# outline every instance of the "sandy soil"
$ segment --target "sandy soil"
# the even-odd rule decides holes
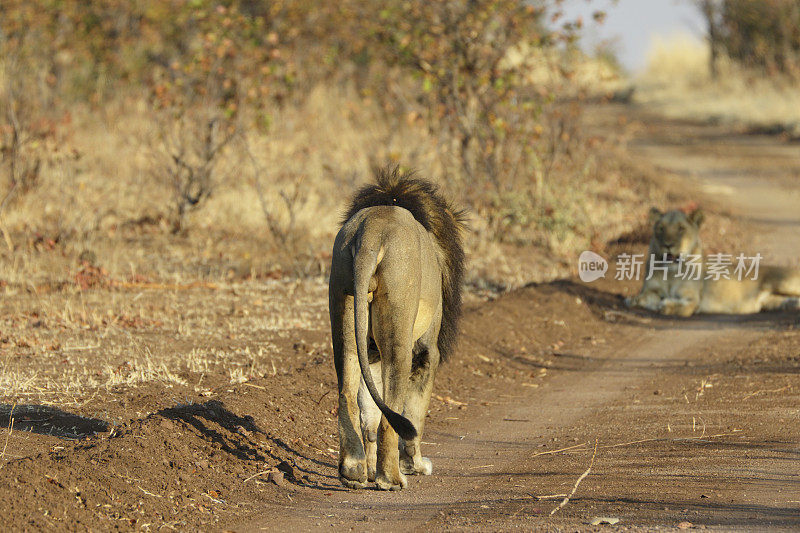
[[[328,339],[324,280],[307,283],[255,283],[226,288],[197,287],[168,293],[174,310],[190,325],[204,307],[213,308],[219,336],[196,341],[206,348],[189,371],[173,377],[153,368],[159,380],[132,383],[147,353],[133,361],[125,349],[103,361],[121,375],[119,383],[93,389],[92,396],[61,389],[49,402],[23,387],[0,402],[1,448],[0,509],[9,528],[17,530],[201,529],[246,531],[298,529],[417,530],[602,530],[612,526],[589,525],[597,517],[620,519],[614,529],[694,528],[795,530],[800,527],[800,476],[799,472],[800,317],[786,314],[670,320],[623,309],[622,298],[637,286],[608,280],[587,284],[567,280],[527,287],[488,302],[472,302],[467,310],[458,357],[440,371],[424,440],[435,469],[431,477],[411,478],[408,489],[397,493],[343,490],[336,478],[335,383]],[[622,137],[636,156],[658,166],[676,184],[718,196],[707,204],[729,211],[737,222],[735,235],[703,235],[713,245],[734,243],[765,256],[770,263],[797,265],[800,254],[800,162],[796,146],[767,137],[733,135],[720,128],[664,121],[628,109],[596,108],[597,132]],[[3,300],[5,343],[58,343],[57,325],[23,312],[31,295],[21,294]],[[168,326],[124,316],[116,333],[123,340],[133,333],[153,351],[183,353]],[[160,305],[163,291],[133,293],[117,286],[114,298],[137,297],[147,309]],[[217,347],[242,365],[241,376],[219,375]],[[43,373],[58,372],[59,361],[20,355]],[[69,357],[101,357],[79,339],[71,339]],[[276,347],[282,355],[278,360],[257,356],[257,345]],[[568,503],[550,515],[590,466]],[[643,240],[627,239],[624,246],[643,249]],[[279,312],[273,302],[295,302]]]

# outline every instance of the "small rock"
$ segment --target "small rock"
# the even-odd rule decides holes
[[[693,528],[694,526],[691,522],[687,521],[682,521],[677,525],[678,529],[684,530]]]
[[[592,525],[600,525],[604,524],[613,525],[617,524],[621,519],[614,517],[596,517],[589,523]]]
[[[285,484],[284,473],[276,468],[271,471],[268,475],[267,480],[273,483],[278,486],[282,486]]]

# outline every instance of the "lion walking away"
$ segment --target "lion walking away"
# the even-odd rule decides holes
[[[432,462],[421,454],[421,438],[435,374],[440,362],[448,357],[454,347],[461,310],[461,287],[464,270],[462,239],[464,214],[450,205],[430,182],[402,173],[396,168],[378,171],[375,184],[363,186],[354,196],[334,244],[329,289],[329,302],[334,360],[338,383],[339,476],[344,486],[361,489],[371,480],[382,490],[399,490],[407,485],[406,474],[431,474]]]

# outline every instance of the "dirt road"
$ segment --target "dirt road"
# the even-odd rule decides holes
[[[338,490],[331,462],[318,468],[332,483],[310,490],[287,492],[285,499],[265,507],[261,519],[241,524],[235,529],[258,530],[275,528],[380,530],[521,529],[560,530],[591,529],[590,522],[600,516],[619,520],[617,528],[799,529],[800,525],[800,372],[800,317],[774,314],[745,317],[698,317],[673,321],[619,310],[619,293],[625,291],[611,281],[589,287],[568,283],[526,288],[468,313],[463,349],[489,360],[502,358],[548,377],[481,393],[453,390],[454,398],[479,397],[486,406],[458,410],[427,429],[427,453],[434,461],[434,476],[410,479],[409,488],[399,493]],[[769,264],[797,265],[800,252],[800,147],[773,138],[730,134],[717,127],[673,123],[634,114],[628,121],[630,150],[676,179],[714,195],[753,229],[757,248],[730,252],[761,253]],[[547,319],[547,290],[577,309],[571,318],[554,322],[576,341],[554,349],[551,361],[540,364],[525,355],[525,324]],[[514,337],[522,350],[499,350],[491,335]],[[564,507],[550,515],[591,464],[591,469]],[[611,110],[607,119],[616,121],[619,110]]]

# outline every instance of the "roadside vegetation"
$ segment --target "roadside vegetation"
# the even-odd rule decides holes
[[[565,273],[574,252],[626,230],[639,216],[643,178],[621,158],[609,157],[610,143],[584,134],[582,101],[597,87],[597,73],[614,78],[612,66],[584,57],[572,45],[580,23],[561,19],[558,1],[529,3],[512,0],[437,3],[389,1],[380,11],[364,0],[348,0],[331,5],[298,0],[263,3],[239,1],[10,1],[0,5],[0,125],[2,152],[0,171],[0,280],[12,286],[70,281],[80,271],[127,280],[182,281],[325,275],[330,244],[347,195],[379,166],[396,163],[434,179],[471,212],[472,284],[504,288]]]
[[[706,18],[706,34],[703,43],[687,35],[655,42],[650,52],[646,69],[635,83],[634,101],[668,117],[710,121],[733,125],[749,131],[780,134],[795,138],[800,137],[800,92],[796,89],[800,76],[800,3],[796,0],[705,0],[696,3]]]

